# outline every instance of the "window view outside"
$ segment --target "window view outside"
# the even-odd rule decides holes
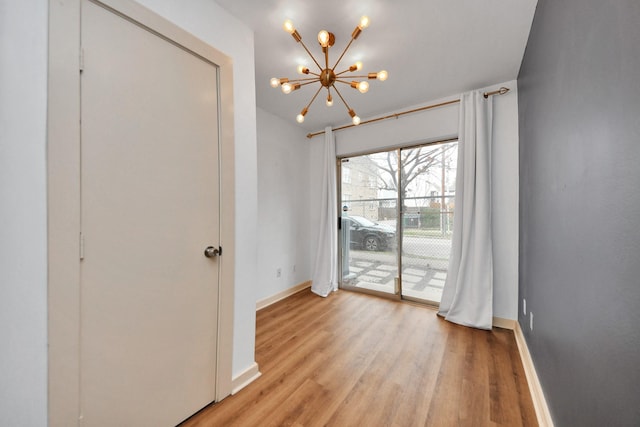
[[[440,303],[451,248],[457,155],[457,142],[391,151],[343,159],[341,164],[342,252],[342,286],[365,289],[392,294],[401,293],[402,297]]]

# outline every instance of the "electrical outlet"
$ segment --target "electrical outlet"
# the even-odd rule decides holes
[[[279,278],[281,277],[281,272],[282,274],[281,268],[278,268],[276,273],[276,277]]]
[[[534,317],[533,312],[530,312],[530,330],[533,331],[533,321]]]
[[[526,300],[527,299],[523,298],[523,315],[527,316],[526,315],[527,313],[526,306]]]

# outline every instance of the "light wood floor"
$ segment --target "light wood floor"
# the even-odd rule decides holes
[[[434,309],[341,290],[324,299],[306,290],[257,312],[256,357],[262,376],[237,394],[207,408],[185,422],[183,426],[425,426],[537,426],[535,414],[513,332],[508,330],[481,331],[452,324],[438,317]]]

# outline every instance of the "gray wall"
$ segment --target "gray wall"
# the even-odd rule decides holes
[[[525,335],[556,426],[640,426],[640,2],[636,0],[540,0],[537,9],[519,77],[520,178],[519,321]],[[523,314],[522,297],[527,299],[527,315]],[[529,326],[531,311],[534,315],[533,331]]]

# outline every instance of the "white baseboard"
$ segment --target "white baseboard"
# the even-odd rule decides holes
[[[231,394],[233,395],[238,392],[261,376],[258,364],[254,362],[254,364],[248,368],[243,372],[239,375],[232,379],[232,389]]]
[[[298,292],[311,286],[311,281],[309,280],[280,292],[272,296],[263,299],[256,302],[256,311],[260,310]]]
[[[522,361],[533,402],[539,426],[542,427],[552,427],[554,426],[544,394],[540,383],[522,330],[518,322],[515,322],[515,327],[514,332],[520,355]]]
[[[511,330],[515,330],[515,326],[517,322],[516,320],[501,318],[497,317],[493,317],[492,319],[493,327],[497,327],[499,328]]]

